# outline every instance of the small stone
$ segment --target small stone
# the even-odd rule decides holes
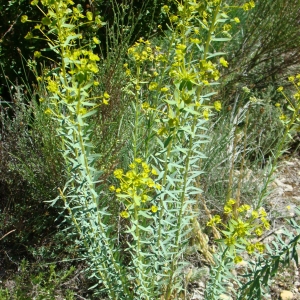
[[[281,300],[292,300],[294,296],[292,292],[286,290],[282,290],[284,291],[281,291],[280,298],[281,296]]]
[[[232,297],[229,296],[225,294],[221,294],[219,297],[220,300],[232,300]]]

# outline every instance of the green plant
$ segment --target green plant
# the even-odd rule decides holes
[[[56,266],[52,264],[47,267],[38,266],[37,268],[29,264],[27,260],[22,260],[20,264],[18,274],[11,279],[11,287],[6,289],[0,289],[0,295],[2,300],[19,299],[25,300],[34,299],[42,299],[53,300],[60,296],[65,297],[62,299],[70,300],[74,299],[74,293],[68,289],[64,289],[64,284],[68,281],[75,271],[75,267],[72,266],[68,269],[64,271],[55,271]]]
[[[186,264],[184,254],[190,240],[196,241],[208,261],[215,264],[207,291],[208,300],[218,296],[222,280],[230,278],[229,271],[232,265],[242,258],[242,250],[250,247],[251,238],[261,235],[262,225],[267,229],[269,224],[262,209],[253,211],[252,217],[246,216],[251,206],[243,205],[241,200],[242,178],[248,161],[256,150],[251,144],[251,127],[255,127],[250,116],[255,116],[253,99],[245,104],[236,101],[228,126],[221,148],[211,149],[218,155],[221,150],[227,153],[224,160],[229,170],[229,183],[219,194],[219,198],[227,201],[224,209],[223,238],[214,260],[198,221],[198,199],[202,194],[200,176],[204,172],[205,146],[209,141],[208,129],[209,122],[222,108],[221,100],[214,99],[216,86],[222,69],[229,67],[224,53],[217,51],[219,42],[229,41],[229,28],[241,21],[236,17],[230,18],[227,13],[236,7],[229,7],[221,0],[199,3],[195,1],[176,1],[172,7],[165,5],[160,9],[169,23],[168,30],[163,31],[160,25],[161,37],[154,39],[139,38],[135,44],[129,46],[125,60],[124,55],[134,31],[124,38],[121,49],[114,52],[108,48],[106,54],[108,59],[104,60],[93,51],[101,41],[93,35],[87,37],[82,34],[82,28],[101,27],[105,25],[101,17],[74,4],[72,0],[42,0],[42,8],[37,0],[33,0],[32,5],[38,7],[44,14],[43,18],[26,37],[33,38],[38,31],[58,57],[53,68],[44,67],[36,78],[42,88],[41,106],[47,118],[53,120],[60,140],[57,145],[65,161],[66,184],[59,183],[59,197],[50,202],[53,207],[62,203],[69,235],[76,238],[76,246],[87,261],[89,274],[97,282],[91,289],[97,288],[97,294],[112,299],[186,299],[185,290],[188,280],[183,271]],[[265,187],[267,187],[288,135],[298,120],[298,104],[289,104],[293,113],[291,118],[285,121],[286,130],[276,149]],[[210,222],[215,237],[220,236],[216,225],[221,222],[221,217],[213,216]],[[114,15],[123,25],[126,9],[115,7]],[[117,33],[117,40],[112,39],[108,44],[116,45],[122,33],[116,27],[106,27]],[[265,278],[264,271],[260,270],[254,277],[256,283]],[[266,194],[264,188],[255,204],[259,208]],[[243,3],[242,8],[247,11],[255,6],[254,1]],[[106,70],[120,73],[104,81]],[[235,184],[233,178],[236,165],[240,173]],[[110,81],[113,77],[120,90],[116,92]],[[38,49],[33,53],[36,59],[42,57],[42,52]],[[99,136],[107,140],[105,146],[96,140]],[[263,270],[274,269],[272,260]],[[55,277],[54,267],[50,267],[50,279]],[[256,260],[253,265],[261,268],[261,260]],[[35,60],[29,63],[34,71],[36,64]],[[256,243],[256,249],[262,250],[262,243]],[[44,276],[37,276],[37,282],[43,282]],[[237,196],[234,204],[231,198],[235,191]],[[29,19],[25,14],[21,19],[26,23]],[[249,293],[255,295],[256,290],[250,288]],[[116,66],[111,63],[112,58],[117,60]],[[266,153],[273,151],[264,145]],[[297,240],[285,252],[297,245]],[[231,147],[225,151],[227,140]],[[116,157],[116,153],[123,154],[123,158]],[[209,162],[214,160],[210,151]]]
[[[128,51],[130,60],[124,66],[130,81],[126,90],[132,101],[133,120],[129,172],[119,168],[113,172],[119,182],[109,190],[114,191],[122,209],[120,216],[125,219],[125,236],[128,241],[117,250],[114,245],[116,241],[116,225],[108,221],[110,215],[103,205],[107,200],[96,191],[98,173],[94,168],[97,157],[90,142],[91,129],[88,125],[89,117],[96,113],[96,108],[101,105],[109,105],[110,96],[105,90],[98,96],[91,96],[92,87],[99,84],[94,78],[99,70],[97,62],[101,59],[89,49],[99,42],[95,37],[88,45],[80,44],[81,34],[75,32],[80,24],[77,20],[82,19],[91,24],[102,24],[99,15],[93,20],[92,14],[69,8],[73,1],[42,1],[48,9],[40,25],[35,26],[49,42],[50,47],[61,57],[61,63],[49,75],[45,73],[38,79],[47,83],[49,106],[45,111],[58,122],[58,132],[62,139],[62,148],[70,179],[60,194],[70,218],[80,237],[78,244],[86,249],[85,255],[89,262],[91,274],[99,280],[100,287],[111,298],[132,299],[136,297],[150,299],[164,295],[165,300],[182,292],[182,278],[177,276],[184,265],[181,258],[190,233],[189,225],[197,216],[191,209],[194,205],[194,195],[201,192],[195,180],[202,172],[196,166],[203,155],[198,149],[208,141],[204,125],[214,108],[220,111],[221,103],[217,100],[213,107],[206,104],[212,94],[212,88],[219,76],[219,69],[228,65],[224,57],[215,60],[224,53],[210,53],[212,42],[227,41],[227,37],[217,33],[218,25],[230,21],[220,0],[203,5],[186,1],[179,3],[177,15],[171,15],[168,5],[162,8],[172,24],[165,37],[166,47],[152,45],[150,41],[141,38]],[[143,91],[148,94],[149,102],[142,99]],[[154,69],[152,74],[146,71],[149,66]],[[33,5],[38,5],[38,1],[33,1]]]

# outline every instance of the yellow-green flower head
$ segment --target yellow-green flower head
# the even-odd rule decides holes
[[[233,19],[235,23],[240,23],[240,19],[237,17],[236,17]]]
[[[178,16],[174,15],[171,15],[170,17],[170,21],[173,22],[173,23],[178,21]]]
[[[150,108],[150,104],[147,102],[145,102],[141,105],[142,109],[147,110]]]
[[[57,82],[56,82],[52,80],[51,79],[48,83],[47,89],[51,92],[54,93],[58,93],[59,89]]]
[[[253,244],[248,244],[246,247],[246,252],[247,250],[248,254],[252,254],[253,253],[255,249],[255,245]]]
[[[28,20],[28,16],[27,15],[23,15],[21,18],[21,22],[24,23],[26,23]]]
[[[109,188],[110,191],[113,192],[116,190],[115,186],[113,185],[112,184]]]
[[[100,44],[100,40],[98,38],[94,37],[93,38],[93,42],[96,44]]]
[[[34,53],[34,57],[37,58],[41,57],[41,52],[39,51],[35,51]]]
[[[240,256],[236,256],[234,259],[234,263],[237,264],[241,263],[243,260],[244,259]]]
[[[225,239],[225,244],[230,247],[230,246],[234,246],[236,243],[236,238],[232,236],[230,236]]]
[[[150,198],[145,194],[141,196],[141,201],[144,202],[148,202],[146,201]]]
[[[198,44],[201,42],[198,38],[192,38],[190,39],[191,43]]]
[[[100,61],[100,60],[99,56],[91,52],[89,54],[89,59],[92,61]]]
[[[256,249],[261,253],[263,253],[265,251],[265,247],[262,243],[258,242],[259,243],[254,244],[255,249]]]
[[[33,32],[28,32],[25,37],[25,39],[32,39],[34,37],[32,33]]]
[[[115,178],[120,179],[122,178],[123,174],[123,170],[121,169],[116,169],[114,172],[114,174]]]
[[[120,214],[121,217],[124,218],[128,218],[129,217],[129,213],[126,211],[122,211]]]
[[[233,27],[229,24],[225,24],[223,27],[224,32],[225,31],[228,31]]]
[[[134,169],[136,168],[136,164],[135,163],[131,163],[130,165],[129,163],[129,168]]]
[[[277,88],[277,92],[282,92],[284,88],[281,86]]]
[[[165,5],[162,7],[162,12],[164,13],[168,13],[170,10],[169,6]]]
[[[35,6],[38,5],[39,0],[33,0],[32,2],[31,0],[31,5]]]
[[[159,90],[161,90],[161,92],[166,92],[170,89],[167,87],[163,87]]]
[[[48,108],[43,112],[47,115],[53,114],[52,113],[52,112],[50,108]]]
[[[214,103],[214,107],[216,111],[221,111],[222,107],[222,105],[221,101],[215,101]]]
[[[231,206],[235,204],[236,202],[236,200],[232,198],[231,198],[227,201],[226,205]]]
[[[87,20],[88,19],[90,21],[94,20],[93,19],[93,13],[89,11],[86,13]]]
[[[251,214],[254,219],[257,219],[259,217],[259,213],[257,211],[253,210]]]
[[[286,115],[282,114],[282,116],[281,114],[279,118],[281,121],[285,121],[287,119]]]
[[[110,95],[106,92],[104,92],[103,96],[105,99],[109,99],[110,97]]]
[[[158,211],[158,207],[154,205],[151,206],[151,210],[154,214],[155,213]]]
[[[140,164],[141,162],[142,164],[142,159],[140,158],[136,158],[135,161],[136,162]]]
[[[225,205],[224,208],[224,213],[226,214],[230,214],[232,211],[232,207],[230,206]]]
[[[221,57],[219,61],[220,61],[220,64],[224,67],[228,67],[228,62],[223,58],[225,57]]]
[[[263,234],[263,230],[261,228],[257,228],[255,231],[255,234],[259,237]]]
[[[261,206],[258,210],[260,216],[263,217],[267,217],[267,214],[264,208],[262,207]]]
[[[209,118],[209,114],[210,116],[209,111],[208,109],[205,109],[202,114],[205,120],[208,120]]]
[[[156,170],[154,169],[151,170],[152,175],[158,176],[158,174]]]
[[[151,82],[149,85],[149,90],[152,91],[157,89],[158,85],[159,84],[155,82]]]

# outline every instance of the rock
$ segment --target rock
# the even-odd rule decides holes
[[[229,296],[225,294],[221,294],[219,297],[220,300],[232,300],[232,297]]]
[[[283,300],[292,300],[294,296],[292,292],[286,290],[282,290],[284,291],[281,291],[280,295],[280,299]]]

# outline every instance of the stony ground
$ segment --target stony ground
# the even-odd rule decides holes
[[[288,218],[295,217],[295,208],[300,206],[300,158],[295,157],[283,161],[278,168],[275,174],[276,178],[272,183],[270,189],[270,193],[268,197],[266,206],[272,227],[272,231],[280,230],[282,226],[284,218]],[[293,262],[290,266],[280,272],[272,281],[269,295],[265,296],[264,300],[275,300],[279,299],[284,300],[300,300],[300,266],[296,266]],[[203,277],[189,285],[189,289],[191,300],[202,300],[205,288],[205,279],[202,279],[208,277],[209,268],[201,265],[200,269],[203,273]],[[223,295],[223,300],[230,300],[234,299],[234,288],[230,295]],[[268,239],[268,243],[272,241],[272,234]],[[300,250],[298,250],[298,255],[300,258]]]

